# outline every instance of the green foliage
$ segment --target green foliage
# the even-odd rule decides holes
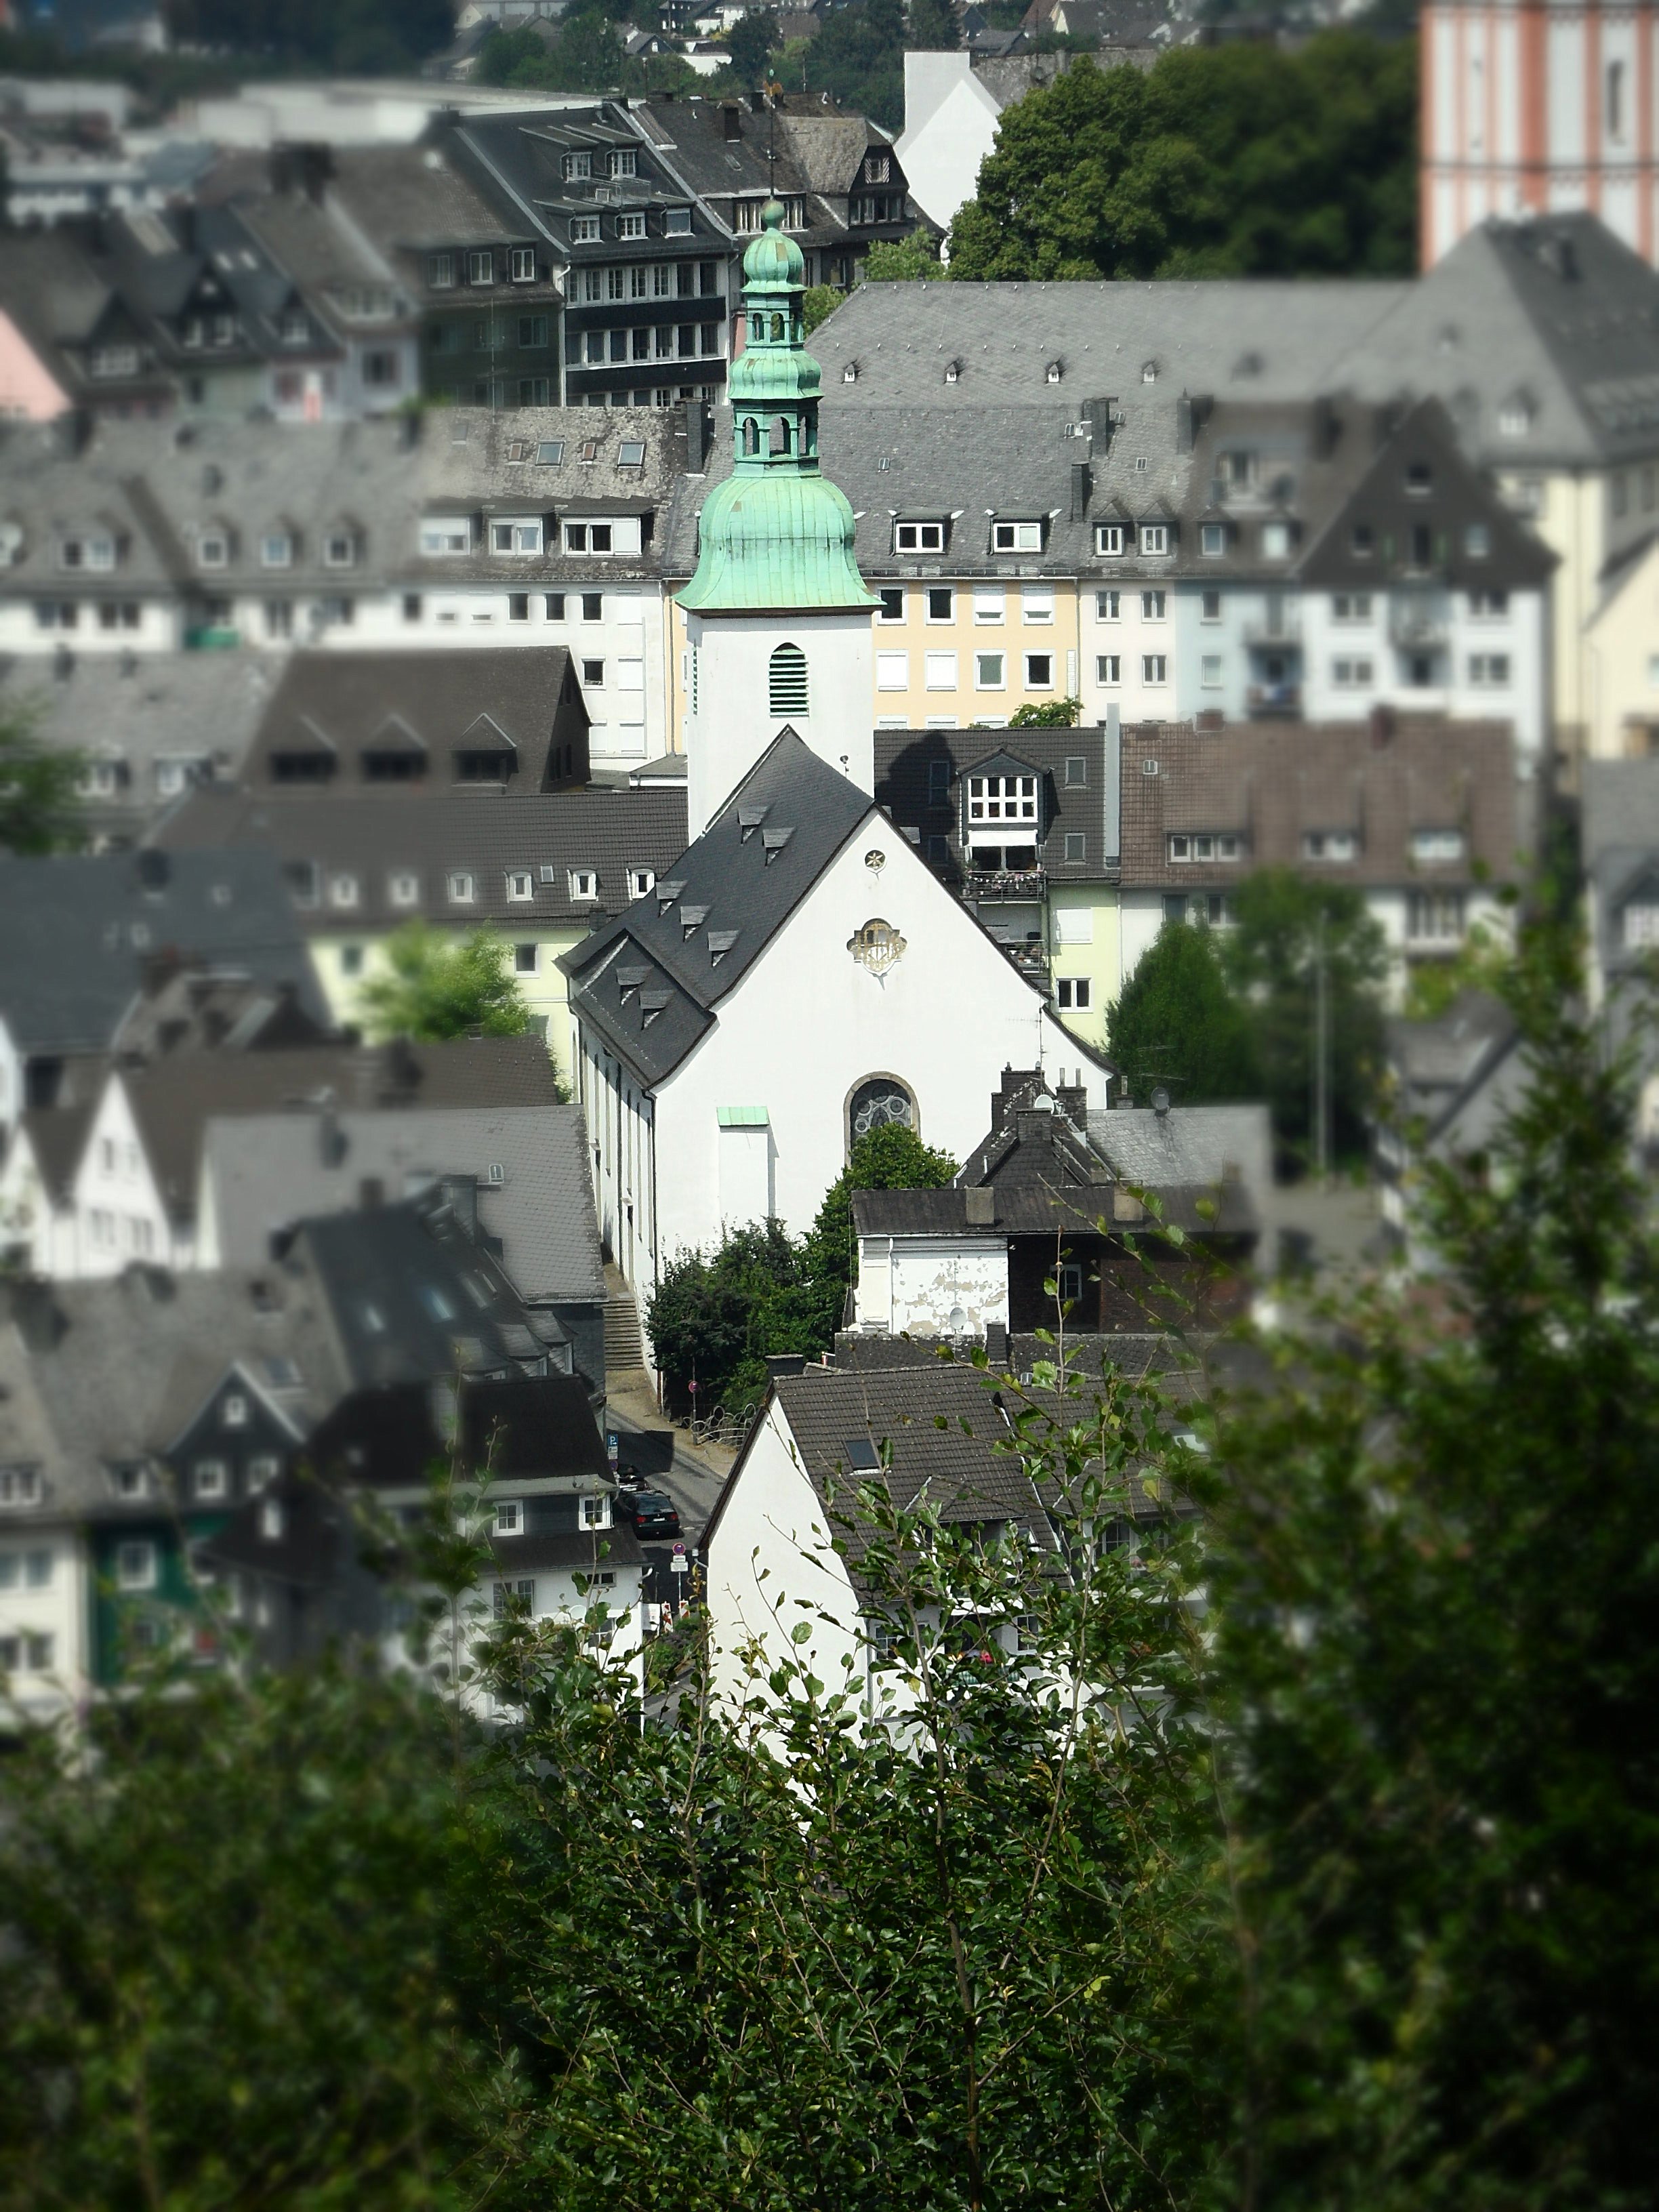
[[[802,307],[805,332],[809,337],[842,303],[846,295],[837,287],[827,283],[807,287],[803,295]]]
[[[1650,2027],[1659,1986],[1653,1902],[1659,1869],[1659,1489],[1651,1480],[1659,1419],[1659,1276],[1649,1191],[1632,1169],[1636,1084],[1589,1016],[1571,931],[1529,924],[1505,992],[1521,1020],[1533,1080],[1486,1162],[1429,1171],[1415,1193],[1445,1267],[1433,1296],[1375,1296],[1341,1313],[1342,1333],[1297,1344],[1295,1387],[1223,1407],[1212,1442],[1231,1477],[1218,1496],[1212,1688],[1229,1881],[1236,1908],[1233,1972],[1216,1993],[1234,2111],[1227,2203],[1379,2212],[1624,2212],[1649,2197],[1658,2065]]]
[[[731,27],[727,40],[731,57],[730,66],[738,81],[746,88],[759,87],[767,76],[770,56],[781,42],[780,27],[775,12],[769,8],[752,9]]]
[[[418,63],[450,43],[454,34],[453,13],[447,0],[167,0],[166,15],[174,40],[208,48],[228,48],[345,72],[391,72]]]
[[[443,1041],[479,1030],[489,1036],[519,1036],[526,1030],[530,1018],[509,966],[511,950],[504,939],[489,929],[477,929],[457,942],[422,921],[415,921],[392,934],[384,947],[387,971],[372,975],[361,987],[357,1003],[363,1020],[376,1039],[403,1036],[419,1041]]]
[[[913,51],[954,51],[961,46],[960,28],[951,0],[909,0],[907,46]]]
[[[700,80],[678,55],[656,56],[640,62],[628,58],[622,51],[619,31],[626,12],[589,4],[571,9],[551,40],[544,40],[528,27],[493,32],[480,48],[473,76],[477,82],[513,89],[632,93],[710,89],[710,82]],[[720,79],[710,81],[718,89]]]
[[[958,211],[951,233],[950,273],[961,278],[1083,278],[1308,274],[1407,275],[1415,270],[1416,50],[1413,41],[1383,42],[1347,31],[1320,33],[1294,53],[1252,40],[1172,50],[1147,73],[1125,65],[1103,70],[1083,57],[1050,87],[1034,91],[1004,113],[975,199]]]
[[[489,2012],[502,2002],[477,1912],[489,1897],[488,1821],[459,1782],[443,1710],[411,1689],[325,1665],[313,1674],[248,1681],[187,1669],[153,1680],[131,1702],[93,1708],[83,1745],[27,1732],[5,1764],[0,1848],[6,1939],[0,1949],[0,2205],[8,2212],[81,2212],[81,2208],[164,2205],[185,2212],[259,2203],[318,2208],[458,2208],[477,2203],[500,2158],[491,2137],[508,2088]]]
[[[1261,1096],[1261,1082],[1249,1012],[1229,991],[1215,937],[1207,928],[1167,921],[1126,984],[1109,1015],[1108,1052],[1137,1100],[1145,1104],[1153,1084],[1165,1085],[1177,1105],[1235,1102]]]
[[[848,0],[848,4],[833,9],[823,17],[817,36],[801,45],[792,45],[779,59],[780,71],[789,88],[829,93],[849,112],[864,113],[893,130],[903,127],[902,58],[905,33],[902,0]]]
[[[1042,702],[1028,702],[1015,710],[1009,719],[1009,727],[1076,727],[1081,716],[1081,701],[1075,696]]]
[[[920,227],[907,239],[896,241],[876,241],[871,246],[861,271],[865,282],[940,280],[945,274],[938,257],[938,241],[931,233]]]
[[[76,787],[83,763],[79,755],[42,746],[34,735],[36,716],[27,708],[12,708],[0,714],[0,850],[21,854],[39,854],[77,848],[85,841],[84,819]]]
[[[842,1323],[854,1249],[850,1200],[854,1189],[937,1188],[952,1180],[957,1165],[948,1155],[925,1146],[911,1129],[890,1123],[855,1140],[847,1168],[825,1195],[810,1234],[797,1242],[776,1219],[729,1231],[714,1253],[683,1252],[661,1273],[646,1322],[657,1366],[665,1376],[677,1404],[687,1401],[694,1376],[697,1409],[705,1413],[721,1404],[734,1411],[764,1395],[767,1354],[796,1352],[816,1355],[830,1349]]]
[[[1387,971],[1387,951],[1380,927],[1368,915],[1362,894],[1350,886],[1311,883],[1290,868],[1268,868],[1251,872],[1234,896],[1236,926],[1226,933],[1220,954],[1231,988],[1248,1009],[1256,1060],[1281,1152],[1306,1160],[1313,1153],[1317,971],[1323,963],[1334,1153],[1336,1158],[1364,1158],[1382,1066],[1383,1030],[1380,989]]]

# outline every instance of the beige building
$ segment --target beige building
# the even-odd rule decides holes
[[[1613,571],[1601,602],[1586,622],[1585,635],[1589,670],[1589,755],[1599,761],[1659,753],[1659,538],[1650,538]]]

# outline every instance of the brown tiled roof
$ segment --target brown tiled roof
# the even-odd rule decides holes
[[[1255,722],[1200,732],[1189,724],[1141,724],[1124,729],[1122,741],[1121,882],[1124,888],[1226,888],[1252,868],[1285,864],[1313,878],[1363,885],[1468,885],[1483,868],[1502,879],[1513,865],[1518,839],[1512,737],[1507,722],[1401,717],[1377,724],[1284,725]],[[1242,841],[1237,862],[1172,862],[1167,842],[1174,832],[1233,834]],[[1310,861],[1303,854],[1305,834],[1335,830],[1357,833],[1358,857],[1349,863]],[[1411,840],[1417,830],[1462,830],[1465,851],[1456,860],[1414,861]]]

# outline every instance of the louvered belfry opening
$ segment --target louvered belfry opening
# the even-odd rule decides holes
[[[773,717],[793,718],[807,716],[809,710],[807,665],[804,650],[787,642],[774,649],[769,663],[769,712]]]

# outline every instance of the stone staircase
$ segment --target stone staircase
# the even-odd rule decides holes
[[[618,1268],[608,1263],[605,1269],[607,1296],[605,1315],[605,1348],[607,1385],[614,1388],[625,1382],[647,1389],[651,1386],[637,1305]]]

